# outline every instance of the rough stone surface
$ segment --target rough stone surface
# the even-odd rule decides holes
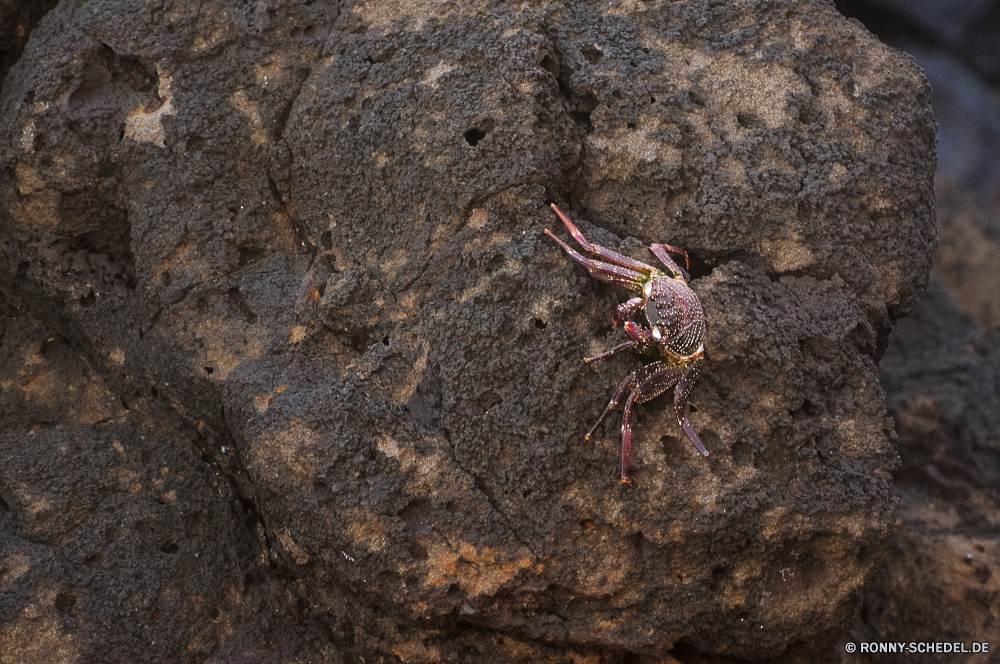
[[[60,4],[41,22],[3,83],[0,105],[0,281],[4,305],[2,407],[0,643],[26,661],[135,661],[137,649],[162,661],[624,661],[631,652],[646,661],[820,657],[851,622],[895,515],[889,474],[898,462],[876,366],[894,320],[910,311],[925,283],[936,240],[933,213],[934,130],[925,83],[912,64],[823,2],[501,3],[213,4],[158,6],[94,0]],[[714,456],[698,458],[679,431],[665,397],[638,409],[632,491],[617,483],[617,427],[582,440],[616,383],[638,364],[626,355],[585,366],[579,359],[621,339],[609,322],[611,308],[628,294],[590,279],[541,232],[555,223],[549,201],[557,201],[593,240],[651,261],[643,245],[664,241],[687,248],[709,327],[706,368],[691,397],[693,423]]]
[[[930,288],[914,314],[897,327],[883,362],[883,379],[898,432],[903,463],[896,476],[902,501],[898,530],[866,596],[862,620],[852,629],[851,638],[860,642],[960,642],[971,649],[973,643],[993,640],[1000,617],[1000,464],[1000,359],[997,349],[1000,338],[994,307],[986,305],[991,276],[1000,268],[1000,245],[984,234],[984,217],[971,198],[952,183],[939,181],[939,214],[942,242]],[[955,654],[939,653],[914,656],[913,662],[955,662]],[[995,652],[962,656],[966,662],[995,662]],[[889,661],[893,655],[860,658],[869,662]]]
[[[966,649],[995,638],[1000,612],[997,487],[1000,481],[998,362],[995,349],[1000,318],[996,297],[1000,267],[1000,174],[995,157],[999,140],[995,69],[996,49],[983,48],[983,39],[996,40],[996,4],[986,2],[864,0],[838,3],[890,43],[913,54],[934,89],[932,104],[939,124],[939,167],[936,190],[941,241],[930,289],[913,314],[897,328],[883,361],[883,381],[891,414],[896,421],[902,465],[895,478],[901,506],[896,533],[872,583],[867,587],[861,619],[845,638],[858,643],[962,643]],[[899,662],[900,653],[843,655],[843,662]],[[907,662],[956,662],[953,653],[906,653]],[[992,643],[991,652],[956,656],[968,662],[997,662],[997,647]]]

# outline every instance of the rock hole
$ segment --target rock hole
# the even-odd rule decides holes
[[[593,521],[589,519],[586,519],[580,522],[580,527],[585,530],[591,530],[595,527]]]
[[[717,594],[724,591],[724,582],[728,575],[728,566],[723,565],[713,569],[712,574],[711,588],[712,592]]]
[[[413,541],[407,548],[409,555],[416,561],[423,561],[429,559],[429,555],[425,547]]]
[[[333,244],[332,239],[332,234],[327,230],[322,233],[320,237],[320,244],[324,249],[328,251],[332,248]]]
[[[629,130],[633,130],[636,128],[636,124],[633,122],[628,122],[627,125],[626,125]]]
[[[483,132],[476,128],[472,128],[464,133],[463,136],[468,144],[473,147],[477,146],[480,140],[481,140],[486,136]]]
[[[704,98],[701,93],[697,90],[691,89],[693,90],[689,90],[687,96],[689,101],[693,104],[700,107],[705,107],[706,103]]]
[[[214,373],[214,369],[211,367],[203,367],[204,372],[210,375]]]
[[[603,53],[601,49],[595,45],[589,45],[581,49],[581,53],[586,60],[592,65],[596,64],[603,58]]]
[[[800,421],[814,418],[816,416],[822,413],[822,409],[807,399],[803,401],[800,407],[794,410],[789,413],[794,421]]]
[[[178,550],[178,544],[174,541],[169,541],[160,546],[160,551],[166,554],[176,554]]]
[[[748,113],[742,113],[737,113],[736,119],[739,125],[744,128],[755,128],[761,126],[762,124],[759,118],[752,114]]]
[[[86,556],[83,562],[86,567],[90,568],[94,568],[101,567],[104,563],[104,559],[102,555],[98,552],[93,552]]]
[[[164,271],[161,275],[160,279],[161,283],[165,287],[169,287],[172,282],[172,278],[168,271]]]
[[[57,594],[54,601],[55,608],[60,612],[65,614],[69,614],[75,606],[77,602],[77,598],[74,592],[68,591],[62,591]]]
[[[96,297],[94,293],[90,292],[85,296],[80,299],[80,303],[81,307],[86,308],[93,306],[96,302]]]
[[[541,319],[535,318],[534,321],[534,325],[536,328],[541,330],[546,328],[547,327],[547,323]]]
[[[252,246],[239,246],[239,260],[238,265],[243,266],[250,265],[259,261],[267,256],[268,252],[265,248]]]
[[[424,534],[430,532],[429,518],[432,507],[428,500],[418,499],[409,503],[403,510],[398,513],[399,518],[405,523],[408,529],[414,532]]]
[[[41,345],[39,352],[42,357],[47,360],[54,359],[62,348],[60,342],[54,338],[48,338]]]

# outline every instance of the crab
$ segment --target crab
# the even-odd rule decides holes
[[[633,405],[646,402],[674,388],[674,410],[678,423],[699,454],[706,457],[710,455],[686,415],[686,400],[704,362],[705,319],[700,300],[688,285],[683,272],[668,254],[683,255],[688,269],[687,252],[680,248],[664,244],[650,244],[650,251],[666,267],[665,271],[588,241],[570,219],[553,203],[551,207],[576,241],[584,250],[603,260],[595,260],[581,255],[549,230],[544,230],[571,258],[583,265],[593,278],[622,286],[638,294],[615,308],[612,315],[613,325],[622,325],[629,340],[582,361],[588,363],[605,358],[621,350],[627,349],[651,361],[629,375],[618,385],[607,407],[586,436],[588,441],[604,419],[616,406],[627,389],[632,389],[625,403],[621,428],[621,483],[632,485],[628,476],[632,433]]]

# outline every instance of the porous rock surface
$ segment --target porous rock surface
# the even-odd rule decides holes
[[[898,527],[866,593],[862,615],[849,636],[854,642],[961,643],[968,652],[977,644],[990,643],[989,651],[962,655],[951,653],[916,653],[907,658],[919,662],[950,662],[959,657],[972,664],[996,661],[996,649],[992,642],[1000,612],[1000,375],[1000,333],[995,296],[995,275],[1000,266],[1000,243],[990,231],[990,222],[971,194],[940,176],[937,185],[942,244],[928,290],[911,316],[897,326],[881,367],[888,405],[897,426],[902,463],[895,477],[901,504]],[[849,656],[842,661],[887,662],[899,654]]]
[[[198,5],[85,1],[59,4],[39,25],[3,83],[0,111],[3,330],[0,650],[26,661],[253,661],[617,661],[634,652],[648,661],[820,657],[853,619],[863,586],[889,534],[895,508],[889,477],[898,460],[875,366],[895,318],[907,314],[925,283],[935,242],[932,184],[934,137],[926,86],[914,66],[823,2],[411,3]],[[700,459],[680,432],[664,397],[638,408],[631,489],[617,483],[617,426],[582,440],[616,383],[638,364],[626,355],[585,366],[579,359],[621,340],[608,317],[627,293],[592,280],[541,232],[555,223],[547,202],[557,201],[593,240],[651,261],[643,245],[658,241],[686,247],[708,323],[707,365],[691,397],[693,423],[714,455]]]
[[[995,640],[1000,617],[1000,354],[996,351],[1000,336],[1000,163],[994,158],[1000,148],[1000,103],[995,92],[1000,76],[997,42],[1000,37],[1000,7],[994,3],[956,1],[838,0],[837,7],[861,20],[887,42],[914,55],[933,89],[932,107],[938,122],[939,158],[936,186],[940,247],[932,271],[931,284],[911,315],[895,329],[880,368],[889,411],[896,423],[902,464],[894,474],[894,487],[901,500],[896,531],[872,581],[867,585],[861,617],[841,643],[842,662],[873,664],[905,661],[922,663],[963,661],[972,664],[999,661]],[[860,653],[890,643],[905,643],[909,652]],[[848,640],[860,648],[851,655],[845,651]],[[945,652],[956,645],[967,653]]]

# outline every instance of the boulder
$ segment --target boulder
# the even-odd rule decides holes
[[[2,339],[10,363],[2,386],[6,417],[0,495],[6,544],[2,638],[39,662],[103,652],[103,661],[133,661],[141,644],[146,661],[290,661],[397,658],[403,661],[570,662],[604,657],[794,659],[823,656],[851,621],[896,516],[889,475],[899,462],[876,367],[895,319],[909,312],[926,283],[936,239],[933,208],[934,132],[927,85],[913,63],[822,2],[470,3],[205,3],[152,8],[134,1],[60,3],[36,28],[0,96],[0,283],[9,318]],[[641,362],[624,354],[587,365],[580,360],[623,340],[609,315],[630,293],[593,280],[542,232],[557,225],[549,203],[557,202],[592,240],[650,263],[653,241],[684,247],[708,326],[705,369],[690,395],[691,420],[713,456],[700,458],[677,426],[668,395],[637,407],[631,488],[619,484],[617,419],[583,440],[616,384]]]

